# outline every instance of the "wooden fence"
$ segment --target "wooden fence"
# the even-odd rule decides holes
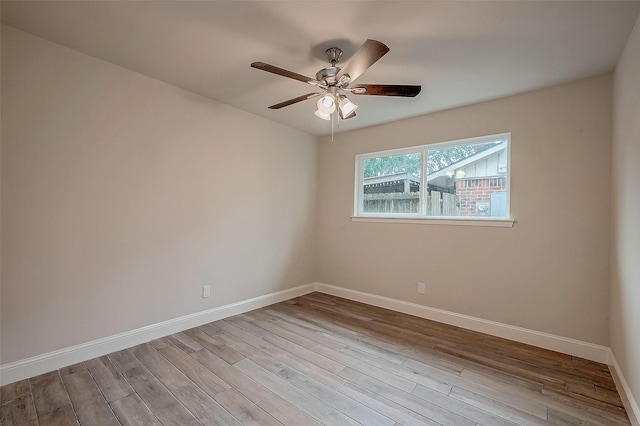
[[[417,214],[419,210],[419,193],[415,192],[409,193],[384,193],[364,194],[363,203],[363,211],[366,213],[411,213]],[[444,193],[432,190],[426,198],[426,212],[428,216],[460,216],[459,198],[456,194]]]

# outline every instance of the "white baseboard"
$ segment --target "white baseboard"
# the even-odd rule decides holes
[[[634,397],[628,384],[612,351],[610,351],[609,367],[613,378],[626,410],[630,421],[633,426],[640,426],[640,410],[637,401]]]
[[[607,364],[609,360],[609,348],[603,346],[555,335],[461,314],[413,303],[320,283],[315,283],[316,291],[400,312],[475,331],[575,356]]]
[[[0,366],[0,386],[18,381],[127,348],[194,327],[283,301],[316,291],[440,322],[580,357],[604,363],[610,363],[610,348],[563,337],[465,315],[413,303],[320,283],[312,283],[188,315],[93,341],[51,352]]]
[[[81,362],[121,350],[159,338],[218,320],[307,294],[315,290],[315,284],[308,284],[276,292],[246,300],[192,314],[92,341],[25,359],[0,366],[0,386],[48,372],[70,365]]]

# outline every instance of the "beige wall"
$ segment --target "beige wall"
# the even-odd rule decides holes
[[[608,305],[611,165],[611,116],[612,76],[608,75],[595,78],[338,135],[333,142],[323,137],[319,146],[317,255],[316,278],[322,282],[598,344],[608,345]],[[516,223],[513,228],[501,228],[352,222],[353,198],[354,156],[360,153],[499,133],[512,132],[511,159],[511,210]],[[416,286],[419,281],[427,283],[427,295],[417,295]],[[428,85],[420,96],[429,96]]]
[[[612,273],[611,298],[611,347],[638,405],[640,404],[640,343],[640,178],[640,17],[631,35],[616,70],[614,84],[613,195]]]
[[[312,282],[316,149],[316,138],[7,27],[2,28],[2,233],[1,364],[14,361],[225,304]],[[212,285],[212,298],[201,299],[201,286]]]

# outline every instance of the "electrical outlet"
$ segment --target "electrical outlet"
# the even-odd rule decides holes
[[[426,289],[425,283],[419,282],[417,288],[418,293],[421,294],[425,294],[425,287]]]
[[[210,297],[211,287],[210,285],[204,285],[202,289],[202,298],[208,298]]]

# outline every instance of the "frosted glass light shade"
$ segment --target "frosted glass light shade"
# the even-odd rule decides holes
[[[318,110],[326,114],[332,114],[336,109],[336,103],[334,97],[330,94],[326,94],[318,100],[317,104]]]
[[[343,119],[346,119],[353,115],[358,107],[358,106],[353,103],[345,96],[341,98],[339,104],[340,114]]]
[[[319,110],[318,109],[315,113],[316,116],[324,120],[330,120],[331,116],[331,114],[328,114],[323,112]]]

